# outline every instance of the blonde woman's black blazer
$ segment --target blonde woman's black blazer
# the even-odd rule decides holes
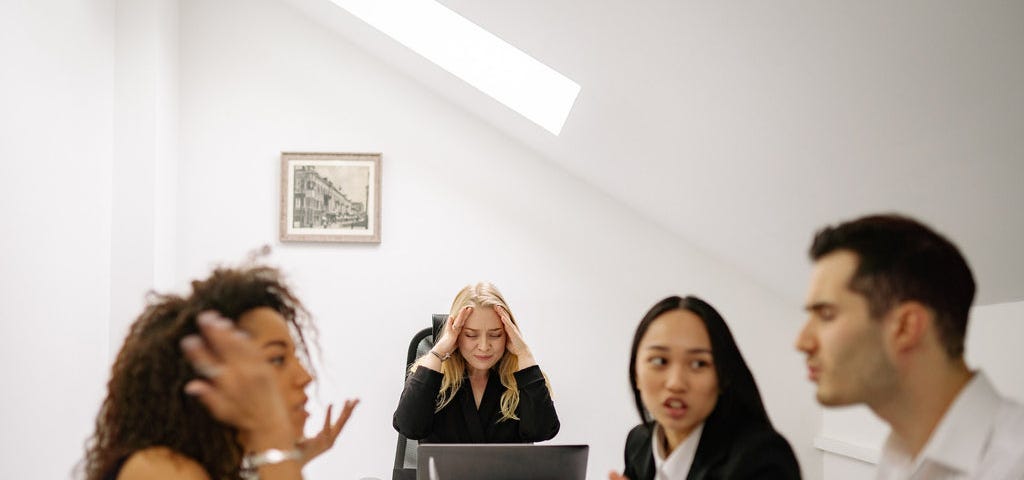
[[[533,366],[514,373],[519,394],[519,402],[516,413],[520,420],[508,419],[501,422],[500,397],[505,389],[496,370],[491,369],[485,391],[478,410],[469,381],[466,377],[454,398],[441,410],[435,413],[436,399],[441,388],[442,374],[422,366],[408,376],[399,404],[393,416],[393,427],[407,438],[418,440],[422,443],[530,443],[552,439],[559,432],[560,424],[547,386],[539,366]]]

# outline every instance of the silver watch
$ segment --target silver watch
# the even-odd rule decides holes
[[[259,466],[270,465],[292,460],[299,461],[303,460],[303,453],[297,448],[286,450],[272,448],[256,453],[248,454],[243,457],[240,471],[242,478],[249,480],[255,480],[259,478],[258,473]]]
[[[443,362],[450,358],[452,354],[452,352],[447,353],[443,355],[442,355],[431,349],[430,352],[432,354],[436,357],[442,362]]]

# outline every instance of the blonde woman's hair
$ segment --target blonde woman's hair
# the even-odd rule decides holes
[[[454,318],[462,308],[468,306],[478,309],[492,308],[497,305],[505,310],[513,324],[518,325],[512,312],[499,290],[490,282],[482,282],[468,285],[459,291],[452,304],[449,318]],[[501,422],[511,419],[519,420],[515,413],[519,402],[519,393],[514,374],[518,369],[518,357],[506,349],[498,365],[498,371],[500,380],[505,389],[500,398]],[[449,404],[462,385],[466,369],[466,363],[462,355],[455,354],[441,364],[442,384],[436,402],[435,412],[439,411]],[[545,383],[550,392],[550,385],[545,375]],[[507,331],[504,341],[508,341]],[[415,370],[416,364],[410,369]],[[459,343],[456,342],[456,351]]]

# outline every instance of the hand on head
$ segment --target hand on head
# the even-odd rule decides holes
[[[609,474],[608,479],[611,480],[630,480],[629,478],[623,475],[620,475],[618,472],[614,471],[610,471]]]
[[[278,438],[291,437],[293,443],[295,438],[285,403],[277,386],[272,368],[262,357],[256,344],[249,339],[248,335],[215,312],[207,311],[199,314],[197,320],[201,335],[190,335],[181,340],[181,346],[187,358],[202,377],[189,381],[185,387],[185,392],[196,397],[206,406],[214,418],[237,428],[243,436],[273,435]]]
[[[458,337],[467,320],[472,313],[474,307],[466,306],[459,310],[454,317],[450,316],[445,322],[443,328],[443,333],[435,345],[434,350],[443,355],[454,353],[458,346]]]
[[[500,319],[503,327],[507,336],[506,350],[518,356],[523,356],[531,353],[523,338],[522,334],[517,325],[513,323],[510,316],[506,310],[499,305],[495,305],[493,309]]]

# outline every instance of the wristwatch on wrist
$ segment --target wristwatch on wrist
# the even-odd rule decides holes
[[[451,352],[445,353],[447,354],[442,355],[431,349],[430,352],[432,354],[436,357],[442,362],[443,362],[450,358],[452,354]]]
[[[272,448],[260,452],[247,454],[243,457],[240,472],[243,479],[250,480],[255,480],[259,478],[258,471],[259,467],[266,465],[270,465],[292,460],[296,461],[300,461],[304,458],[302,452],[297,448],[286,450]]]

